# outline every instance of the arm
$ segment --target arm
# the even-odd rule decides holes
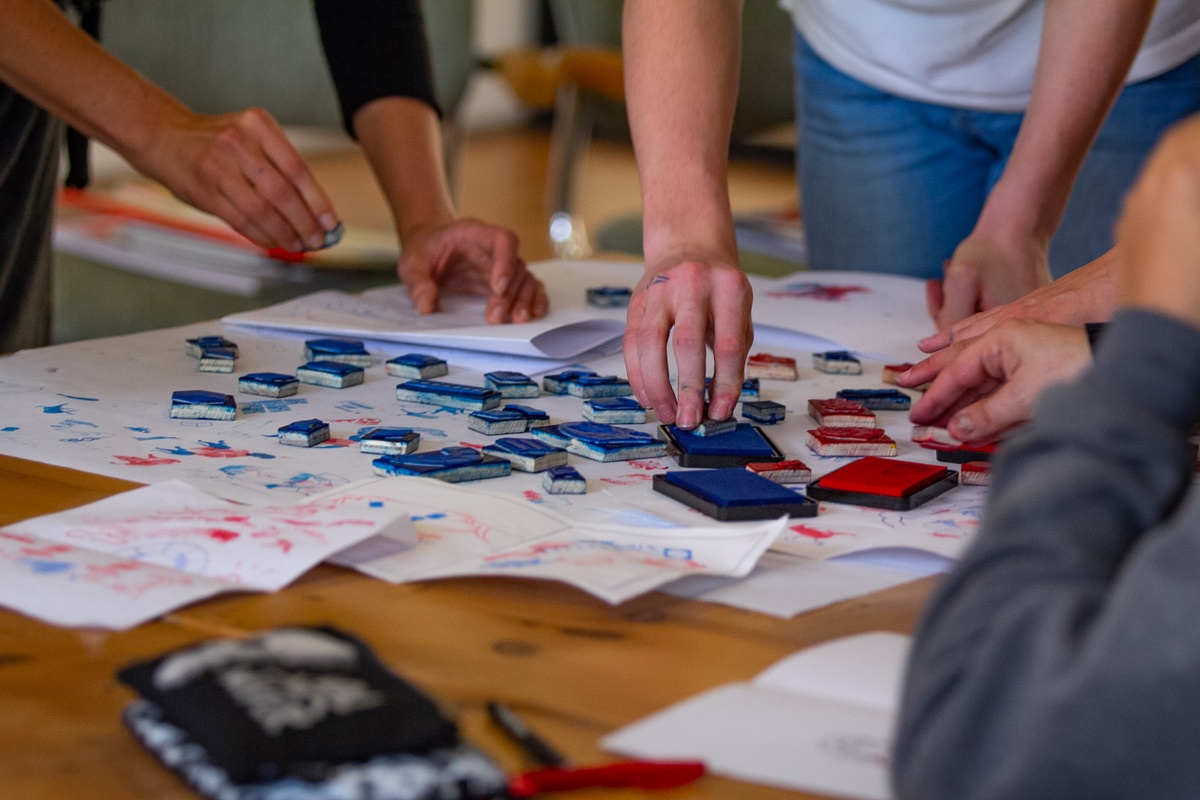
[[[932,292],[931,311],[940,330],[977,312],[1018,298],[1048,281],[1047,251],[1050,239],[1060,223],[1076,175],[1133,62],[1153,12],[1154,0],[1048,0],[1031,99],[1007,166],[987,200],[972,234],[958,247],[947,266],[942,293]]]
[[[49,0],[0,0],[0,80],[88,135],[109,145],[142,172],[166,184],[179,198],[220,217],[260,246],[298,250],[320,246],[325,231],[333,229],[338,221],[332,205],[270,115],[257,109],[218,116],[196,114],[117,60],[72,25]]]
[[[1200,412],[1200,242],[1200,122],[1195,118],[1167,135],[1130,196],[1116,236],[1123,308],[1106,331],[1093,368],[1078,384],[1048,392],[1027,431],[1007,443],[996,470],[993,491],[979,538],[934,598],[921,625],[908,673],[895,749],[895,776],[899,797],[1193,797],[1200,788],[1200,773],[1193,766],[1193,744],[1200,735],[1200,705],[1192,688],[1200,671],[1200,632],[1191,616],[1200,594],[1194,574],[1200,567],[1200,510],[1190,497],[1194,459],[1187,441]]]
[[[699,423],[704,412],[706,344],[713,348],[715,365],[709,416],[722,420],[731,414],[739,396],[746,356],[752,341],[750,284],[739,269],[727,187],[728,149],[737,89],[740,49],[741,0],[691,0],[669,4],[651,0],[627,0],[623,24],[627,101],[642,190],[646,271],[631,300],[623,344],[628,377],[641,404],[653,407],[662,421],[690,428]],[[671,387],[666,349],[672,327],[678,374],[678,402]]]
[[[315,5],[323,43],[348,131],[359,140],[388,201],[403,250],[397,269],[415,307],[426,314],[437,310],[440,288],[490,296],[485,315],[488,322],[524,321],[545,315],[548,303],[543,285],[529,273],[519,256],[516,236],[509,230],[475,220],[457,218],[443,168],[442,143],[420,3],[415,0],[382,3],[377,0],[318,0]]]

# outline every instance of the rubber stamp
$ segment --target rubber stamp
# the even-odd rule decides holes
[[[774,424],[785,419],[786,407],[782,404],[775,401],[742,401],[741,416],[752,421],[762,424]]]
[[[385,370],[388,376],[415,379],[428,379],[440,377],[448,374],[448,365],[445,360],[427,355],[415,353],[409,353],[391,359],[385,362]]]
[[[238,356],[238,346],[237,344],[218,335],[209,335],[186,340],[187,348],[187,354],[195,358],[201,358],[203,351],[207,348],[222,348],[232,350],[235,358]]]
[[[989,484],[990,480],[990,476],[991,464],[986,461],[972,461],[962,464],[959,474],[960,485],[968,485],[985,486]]]
[[[801,461],[792,459],[778,462],[757,462],[746,464],[745,469],[779,484],[794,484],[807,483],[811,480],[812,474],[811,469]]]
[[[495,371],[486,373],[484,377],[487,388],[500,392],[501,396],[506,399],[534,398],[540,396],[540,391],[536,383],[527,375],[513,371]]]
[[[895,442],[881,428],[841,427],[821,427],[807,432],[806,444],[816,453],[823,456],[895,456],[897,450]]]
[[[247,374],[239,378],[238,383],[239,392],[254,395],[272,397],[285,397],[295,395],[298,390],[299,382],[297,378],[291,375],[269,372]]]
[[[454,408],[459,408],[478,411],[492,409],[500,405],[502,398],[498,391],[486,388],[433,380],[412,380],[398,385],[396,391],[398,400]]]
[[[198,371],[214,373],[233,373],[237,353],[233,349],[220,347],[208,347],[203,349],[198,364]]]
[[[829,374],[862,374],[862,363],[848,351],[830,351],[822,353],[813,353],[813,367],[822,372]]]
[[[236,417],[236,402],[231,395],[202,390],[185,390],[172,392],[171,405],[169,414],[170,418],[183,419],[232,420]]]
[[[579,421],[530,429],[530,435],[539,440],[592,460],[607,462],[659,457],[666,453],[666,443],[642,432],[626,428],[587,421]]]
[[[278,439],[281,444],[292,446],[311,447],[330,439],[330,428],[329,424],[319,419],[314,418],[292,422],[278,429]]]
[[[482,453],[511,461],[513,469],[526,472],[541,472],[549,468],[566,465],[568,455],[566,450],[535,439],[509,438],[502,438],[483,447]]]
[[[369,454],[384,455],[401,455],[413,452],[419,447],[420,439],[420,434],[413,430],[405,428],[385,427],[374,427],[360,434],[360,452]]]
[[[448,447],[438,451],[393,456],[384,455],[372,462],[373,471],[382,477],[397,476],[429,477],[451,483],[503,477],[511,474],[512,466],[508,460],[486,455],[467,447]]]
[[[746,364],[745,375],[750,378],[793,381],[797,380],[797,364],[794,358],[773,355],[766,353],[759,353],[748,356]]]
[[[615,398],[596,398],[585,400],[583,404],[583,417],[587,420],[600,423],[611,424],[634,424],[645,423],[647,418],[647,410],[631,397],[617,397]]]
[[[593,307],[608,308],[621,308],[628,307],[632,293],[631,289],[627,287],[617,287],[604,286],[586,289],[586,302]]]
[[[838,398],[858,403],[870,410],[908,410],[911,406],[911,398],[902,391],[895,389],[842,389],[837,392]]]
[[[358,340],[327,338],[306,340],[304,352],[306,361],[326,361],[350,364],[360,367],[371,367],[371,358],[362,341]]]
[[[836,398],[810,400],[808,404],[808,413],[817,423],[821,427],[848,427],[871,428],[875,427],[876,421],[876,415],[861,404],[853,401]]]
[[[567,394],[567,383],[584,376],[593,376],[597,374],[593,371],[582,368],[570,369],[554,375],[549,375],[543,376],[542,388],[545,393],[552,394]]]
[[[363,368],[349,363],[326,361],[312,361],[296,369],[296,377],[302,383],[340,389],[362,384],[365,378],[365,372]]]
[[[543,476],[543,489],[551,494],[585,494],[587,490],[586,481],[583,477],[573,466],[560,466],[548,469]]]

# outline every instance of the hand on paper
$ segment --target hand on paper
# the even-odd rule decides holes
[[[936,352],[956,342],[979,336],[996,324],[1007,319],[1030,319],[1070,325],[1081,325],[1087,322],[1105,321],[1111,317],[1116,300],[1115,261],[1111,250],[1099,258],[1014,301],[973,315],[919,342],[920,349],[925,352]]]
[[[1200,118],[1194,117],[1169,131],[1153,155],[1126,201],[1125,211],[1117,226],[1116,260],[1118,264],[1119,299],[1121,304],[1145,308],[1165,314],[1195,327],[1200,327],[1200,209]]]
[[[630,303],[623,345],[627,374],[633,390],[641,405],[653,408],[661,421],[687,429],[695,427],[705,414],[706,345],[714,351],[714,372],[707,415],[716,420],[730,417],[739,398],[747,354],[754,338],[751,317],[752,290],[746,276],[732,263],[721,260],[686,259],[675,263],[648,265],[645,274],[635,289]],[[674,328],[673,347],[678,370],[678,399],[671,388],[666,343]]]
[[[1015,236],[1009,241],[984,236],[977,231],[958,245],[950,260],[944,265],[944,279],[927,283],[927,303],[930,315],[941,332],[976,313],[1015,301],[1049,281],[1046,245],[1038,243],[1031,237]]]
[[[398,269],[399,278],[406,286],[413,305],[424,314],[438,310],[439,291],[446,290],[489,296],[484,318],[488,323],[525,322],[544,316],[549,308],[544,284],[529,272],[524,261],[519,257],[517,237],[510,230],[473,219],[459,219],[451,222],[410,231],[406,236]]]
[[[220,217],[259,246],[299,251],[321,247],[325,236],[339,221],[331,203],[302,158],[287,140],[277,122],[262,109],[252,109],[216,116],[198,114],[179,107],[159,123],[152,147],[132,159],[135,166],[168,186],[180,199]]]
[[[1038,396],[1049,385],[1074,379],[1091,363],[1091,351],[1083,328],[1034,321],[1009,319],[1001,322],[977,338],[959,341],[915,366],[897,379],[901,385],[915,386],[933,378],[933,383],[911,410],[910,417],[914,424],[946,426],[951,435],[965,442],[988,442],[1029,419]]]

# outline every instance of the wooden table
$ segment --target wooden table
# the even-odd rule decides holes
[[[0,608],[0,797],[28,800],[190,798],[196,796],[140,747],[120,723],[119,714],[132,695],[115,681],[114,672],[125,663],[215,636],[234,636],[286,624],[332,624],[363,637],[388,665],[437,697],[470,738],[511,771],[533,767],[486,719],[483,705],[492,698],[508,703],[573,760],[584,764],[612,758],[596,746],[604,734],[693,694],[725,682],[747,679],[789,652],[829,639],[873,629],[909,632],[933,582],[931,578],[783,621],[761,614],[654,593],[615,607],[561,584],[514,579],[463,579],[395,586],[337,567],[319,566],[286,589],[272,594],[232,594],[187,607],[156,622],[118,633],[52,627]],[[0,456],[0,525],[86,503],[137,486],[126,481]],[[710,776],[691,786],[667,792],[645,793],[664,800],[683,798],[778,798],[807,796]],[[632,798],[638,793],[592,791],[579,798]]]

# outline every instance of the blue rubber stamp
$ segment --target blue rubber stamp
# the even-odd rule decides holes
[[[616,397],[614,398],[596,398],[585,400],[583,404],[583,417],[587,420],[600,423],[611,424],[632,424],[645,423],[647,418],[647,410],[631,397]]]
[[[585,494],[587,490],[586,479],[573,467],[569,466],[551,467],[544,473],[543,482],[543,489],[551,494]]]
[[[870,410],[908,410],[911,406],[911,397],[898,389],[845,389],[837,391],[837,398],[857,402]]]
[[[763,424],[773,424],[781,421],[785,418],[786,408],[783,404],[772,401],[743,401],[740,414],[746,419]]]
[[[822,353],[813,353],[813,365],[815,369],[828,374],[862,374],[862,363],[848,351],[830,351]]]
[[[218,335],[209,335],[186,340],[187,342],[187,354],[195,358],[201,358],[204,350],[208,348],[225,348],[233,351],[235,359],[238,354],[238,348],[237,344]]]
[[[567,384],[584,376],[595,376],[596,372],[586,369],[580,368],[561,372],[555,375],[549,375],[543,376],[543,380],[542,387],[545,392],[551,394],[567,394]]]
[[[398,400],[454,408],[459,408],[478,411],[496,408],[501,402],[502,398],[500,392],[490,389],[473,386],[433,380],[412,380],[398,385],[396,391]]]
[[[517,412],[525,416],[527,423],[526,430],[536,427],[546,426],[550,424],[550,420],[549,415],[545,411],[528,406],[519,404],[506,404],[504,407],[505,410]]]
[[[508,399],[535,398],[541,395],[538,386],[528,375],[513,371],[494,371],[484,374],[485,385],[490,389],[500,392],[503,398]]]
[[[700,436],[694,431],[686,431],[673,426],[660,425],[660,430],[671,447],[671,453],[681,466],[706,468],[739,467],[756,462],[771,462],[784,460],[784,454],[758,427],[745,423],[737,423],[733,431],[713,436]]]
[[[248,394],[271,397],[287,397],[297,393],[299,384],[298,379],[290,375],[268,372],[246,374],[239,378],[238,385],[239,392]]]
[[[587,421],[579,421],[533,429],[529,432],[534,438],[557,447],[561,447],[574,454],[598,461],[607,462],[659,457],[666,453],[666,444],[646,433],[626,428]]]
[[[373,471],[382,477],[397,476],[427,477],[453,483],[509,476],[513,467],[508,460],[485,455],[467,447],[448,447],[439,451],[393,456],[382,456],[372,462]]]
[[[369,454],[388,455],[403,455],[413,452],[418,448],[420,441],[420,434],[410,429],[389,427],[374,427],[362,433],[360,437],[360,452]]]
[[[623,308],[628,307],[631,298],[632,292],[628,287],[617,287],[604,286],[586,289],[586,302],[593,307],[612,308]]]
[[[735,419],[715,420],[705,418],[692,431],[696,436],[705,437],[711,437],[732,432],[737,428],[738,424]]]
[[[329,424],[319,419],[313,418],[290,423],[278,429],[278,438],[280,443],[288,446],[312,447],[330,438],[330,428]]]
[[[214,373],[233,373],[237,353],[230,348],[210,347],[203,350],[198,363],[198,371]]]
[[[566,394],[583,398],[612,397],[632,396],[632,390],[628,381],[617,376],[584,375],[566,383]]]
[[[526,472],[541,472],[549,468],[566,465],[568,456],[567,451],[535,439],[503,438],[491,444],[484,446],[482,450],[484,454],[506,459],[511,462],[513,469]]]
[[[352,364],[330,361],[312,361],[296,369],[296,378],[303,383],[340,389],[362,384],[365,378],[365,372],[363,368]]]
[[[350,364],[364,368],[371,366],[371,358],[362,341],[345,339],[325,338],[305,341],[305,361],[329,361]]]
[[[385,371],[389,376],[416,379],[429,379],[443,376],[448,373],[448,365],[445,360],[424,354],[411,353],[398,356],[385,362]]]
[[[182,419],[232,420],[236,417],[236,402],[232,396],[216,392],[200,390],[173,391],[169,415],[171,418]]]
[[[698,510],[705,515],[721,521],[772,519],[785,515],[792,517],[811,517],[817,514],[818,504],[794,491],[744,469],[730,468],[692,471],[671,471],[653,476],[653,490]]]
[[[528,429],[528,420],[524,414],[506,407],[472,412],[468,417],[468,426],[471,430],[491,436],[495,436],[516,433],[525,433]]]
[[[739,401],[756,400],[760,397],[760,378],[748,378],[743,381],[739,396]],[[706,402],[711,400],[711,389],[712,377],[706,377],[705,388],[706,392],[705,396]]]

